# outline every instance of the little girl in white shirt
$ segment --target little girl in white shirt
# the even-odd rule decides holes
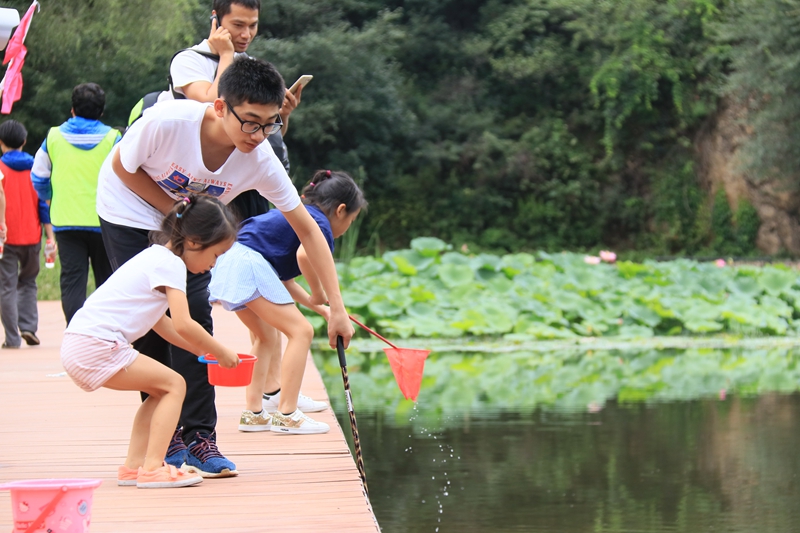
[[[234,368],[240,360],[235,352],[223,346],[190,317],[186,293],[186,271],[197,273],[210,271],[219,256],[233,246],[237,233],[236,219],[217,199],[202,196],[190,195],[177,203],[163,221],[160,231],[153,234],[152,239],[155,243],[124,264],[90,296],[68,325],[61,351],[61,360],[68,375],[84,390],[93,391],[101,387],[117,390],[142,391],[149,395],[136,413],[126,462],[118,471],[118,484],[149,488],[179,487],[193,485],[203,481],[199,475],[186,473],[163,463],[169,443],[179,419],[186,388],[184,379],[175,371],[149,357],[142,357],[130,344],[152,328],[168,342],[198,355],[209,353],[215,355],[223,368]],[[168,308],[172,318],[165,315]]]

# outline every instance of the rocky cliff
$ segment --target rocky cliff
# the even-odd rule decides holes
[[[800,256],[800,224],[797,219],[800,212],[800,191],[790,189],[785,180],[773,179],[756,179],[743,169],[740,154],[742,145],[753,133],[747,122],[747,107],[743,104],[727,99],[721,102],[719,110],[696,135],[695,144],[698,162],[697,168],[701,186],[708,191],[710,198],[714,198],[719,188],[723,188],[732,210],[735,211],[741,200],[746,199],[756,208],[761,222],[756,243],[761,252],[775,254],[783,251]]]

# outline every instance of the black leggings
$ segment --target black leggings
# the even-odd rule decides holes
[[[215,430],[217,419],[215,404],[215,389],[208,381],[206,365],[198,361],[195,355],[170,344],[152,330],[132,344],[136,350],[160,362],[173,369],[184,377],[186,384],[186,393],[179,422],[183,427],[183,438],[186,443],[190,443],[198,431],[210,434]],[[110,223],[101,219],[102,235],[111,265],[115,271],[128,260],[149,246],[149,231]],[[210,273],[200,274],[193,274],[187,271],[187,296],[191,317],[210,333],[214,332],[211,314],[211,305],[208,300],[208,287],[211,277]]]

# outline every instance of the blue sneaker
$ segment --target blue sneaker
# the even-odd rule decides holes
[[[223,456],[217,447],[215,432],[209,435],[204,433],[198,432],[193,441],[189,444],[186,462],[183,468],[184,471],[196,473],[205,478],[231,477],[238,475],[235,464]]]
[[[177,428],[169,445],[165,459],[165,463],[180,469],[186,461],[188,453],[187,448],[182,438],[182,428]]]

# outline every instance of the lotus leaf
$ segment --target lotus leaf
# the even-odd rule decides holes
[[[514,283],[506,277],[502,275],[499,275],[486,282],[486,287],[496,293],[503,294],[507,293],[514,288]]]
[[[356,278],[363,278],[373,276],[384,271],[386,267],[386,263],[378,260],[372,257],[357,257],[352,259],[348,265],[348,274]]]
[[[346,306],[352,308],[360,308],[369,304],[372,300],[374,296],[373,294],[350,290],[342,290],[342,297]]]
[[[459,329],[465,332],[471,331],[474,326],[480,328],[485,325],[485,321],[481,313],[473,309],[460,310],[449,324],[451,327]]]
[[[788,328],[788,323],[785,319],[767,314],[765,312],[765,318],[767,333],[773,333],[779,335],[786,335]]]
[[[449,264],[470,266],[472,260],[467,256],[457,252],[447,252],[441,256],[441,263],[444,265]]]
[[[480,282],[488,282],[493,280],[497,278],[503,278],[508,279],[503,273],[491,270],[481,269],[475,270],[475,278]]]
[[[650,328],[645,326],[635,325],[626,325],[618,328],[618,336],[625,338],[633,338],[650,337],[654,336],[654,331]]]
[[[749,296],[754,297],[761,294],[763,291],[758,281],[755,277],[747,275],[748,276],[738,276],[729,281],[727,285],[728,290]]]
[[[545,278],[526,273],[522,273],[514,277],[513,281],[516,286],[532,293],[544,290],[548,285],[547,281],[545,281]]]
[[[506,255],[501,258],[500,267],[503,272],[508,276],[512,278],[517,275],[523,272],[528,271],[532,268],[535,263],[535,259],[533,255],[525,253],[519,253]]]
[[[578,313],[587,306],[593,304],[590,300],[570,291],[559,290],[554,292],[553,297],[554,298],[553,302],[556,306],[564,311]]]
[[[723,325],[718,322],[691,317],[684,320],[684,326],[689,330],[696,333],[704,333],[718,331],[723,329]]]
[[[791,304],[795,310],[800,310],[800,291],[793,289],[791,289],[784,292],[783,295],[787,300]]]
[[[401,250],[393,252],[388,252],[384,254],[384,260],[393,265],[402,273],[409,276],[414,276],[419,271],[423,270],[433,264],[434,258],[424,256],[414,250]]]
[[[452,304],[455,307],[471,306],[486,299],[487,296],[483,290],[475,285],[466,284],[455,287],[449,294]]]
[[[480,254],[470,260],[470,266],[475,270],[481,270],[481,269],[495,272],[499,270],[502,262],[499,256],[487,254]]]
[[[751,298],[740,296],[731,296],[723,307],[722,318],[728,320],[732,320],[740,324],[744,324],[757,327],[762,322],[757,302]]]
[[[404,308],[384,298],[380,300],[370,302],[368,306],[370,313],[376,316],[382,317],[387,316],[385,317],[399,316],[403,311]]]
[[[763,295],[760,300],[761,306],[765,312],[771,315],[776,315],[782,317],[792,317],[793,309],[783,300],[774,296],[768,295]]]
[[[412,240],[410,244],[412,249],[424,256],[431,257],[438,257],[440,253],[450,247],[447,243],[437,238],[431,237],[419,237]]]
[[[643,305],[633,305],[628,308],[627,314],[632,318],[651,328],[655,327],[661,322],[662,318],[657,312]]]
[[[315,314],[311,315],[307,315],[306,318],[311,324],[314,329],[318,330],[322,328],[326,325],[326,321],[322,316]]]
[[[584,320],[585,321],[573,323],[571,326],[574,331],[584,336],[593,337],[598,336],[602,336],[605,332],[609,330],[609,326],[605,323],[600,321],[596,321]]]
[[[654,270],[650,265],[639,264],[628,261],[622,261],[617,264],[617,268],[620,275],[627,280],[638,276],[643,276],[647,274],[652,274]]]
[[[715,276],[705,275],[699,279],[699,287],[703,289],[707,297],[712,298],[718,298],[724,294],[728,280],[725,279],[721,276]]]
[[[560,272],[567,272],[575,268],[580,268],[586,266],[582,256],[578,254],[573,254],[564,252],[557,254],[548,254],[543,252],[539,252],[540,257],[544,260],[548,261],[557,268]],[[603,268],[605,265],[597,265],[598,268]]]
[[[396,269],[402,274],[409,276],[415,276],[418,271],[416,267],[405,257],[398,252],[391,257],[391,262]]]
[[[451,324],[452,326],[477,335],[490,334],[497,334],[509,332],[514,327],[515,313],[510,308],[493,305],[461,309],[456,315],[454,320]]]
[[[557,325],[566,326],[570,323],[564,317],[563,312],[558,308],[535,299],[513,297],[509,300],[509,304],[513,306],[519,311],[525,311],[529,312],[534,320]]]
[[[765,267],[759,276],[758,281],[761,287],[770,294],[777,295],[792,288],[797,281],[797,275],[795,272],[783,270],[772,267]]]
[[[409,316],[419,318],[430,318],[436,316],[436,309],[433,305],[426,303],[420,302],[416,302],[407,307],[407,312]]]
[[[409,319],[409,323],[414,326],[414,335],[421,337],[457,337],[463,334],[461,330],[451,327],[444,321],[434,316],[430,317],[425,317],[417,316]]]
[[[428,289],[423,286],[416,285],[411,287],[410,294],[411,298],[416,302],[427,302],[431,301],[436,300],[436,295],[432,291]]]
[[[396,320],[386,319],[378,321],[378,324],[385,335],[386,336],[398,335],[402,338],[408,338],[413,334],[414,328],[414,323],[406,318],[401,318]]]
[[[475,278],[473,270],[468,265],[448,263],[442,265],[439,269],[438,275],[440,280],[448,287],[452,288],[473,282]]]
[[[568,288],[583,293],[594,293],[603,289],[605,285],[601,269],[589,269],[584,266],[573,269],[566,274],[564,278],[564,288]]]

